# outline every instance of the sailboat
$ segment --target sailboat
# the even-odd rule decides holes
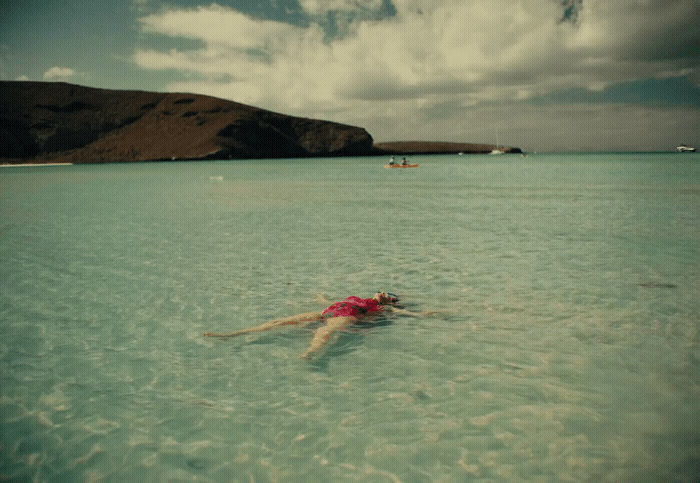
[[[500,155],[505,154],[505,151],[499,149],[499,131],[497,130],[497,140],[496,147],[489,153],[492,155]]]

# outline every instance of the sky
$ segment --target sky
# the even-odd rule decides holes
[[[364,127],[377,142],[407,140],[497,143],[536,152],[562,151],[672,150],[682,142],[700,148],[700,0],[120,0],[0,0],[0,80],[63,81],[100,88],[207,94],[292,115],[330,120]]]

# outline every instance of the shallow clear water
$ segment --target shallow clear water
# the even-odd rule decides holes
[[[0,479],[143,481],[465,481],[695,480],[700,470],[700,335],[700,159],[697,155],[654,154],[413,157],[419,169],[385,170],[379,158],[3,168],[0,180]],[[406,309],[439,311],[424,317],[387,315],[347,331],[313,362],[300,359],[316,326],[298,327],[226,340],[203,338],[204,331],[228,331],[327,306],[319,294],[336,301],[350,295],[370,296],[379,288],[399,293]]]

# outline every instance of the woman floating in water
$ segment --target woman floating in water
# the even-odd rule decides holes
[[[227,338],[255,332],[262,332],[278,327],[289,325],[304,325],[316,321],[322,321],[326,323],[316,331],[310,345],[301,357],[310,358],[324,346],[335,332],[356,323],[365,316],[387,311],[413,315],[417,315],[410,312],[391,306],[399,299],[395,296],[382,291],[367,299],[351,296],[340,302],[336,302],[323,311],[309,312],[285,318],[273,320],[258,326],[240,330],[228,334],[204,333],[208,337],[220,337]]]

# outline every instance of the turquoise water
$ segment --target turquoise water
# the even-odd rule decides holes
[[[419,169],[383,170],[384,158],[2,168],[0,181],[0,479],[50,481],[652,481],[694,481],[700,472],[700,335],[700,156],[658,154],[413,157]],[[438,311],[428,316],[385,315],[347,331],[312,362],[300,358],[316,326],[298,327],[226,340],[203,338],[203,331],[229,331],[326,306],[349,295],[371,296],[379,288],[399,293],[406,309]]]

